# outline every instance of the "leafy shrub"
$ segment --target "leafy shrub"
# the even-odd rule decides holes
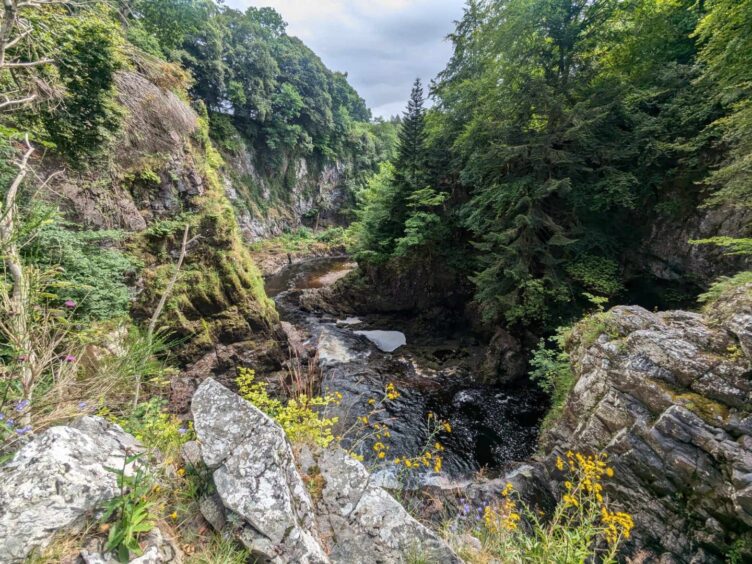
[[[57,294],[61,301],[72,300],[78,304],[77,315],[101,320],[125,316],[130,308],[131,294],[126,282],[127,275],[135,272],[138,265],[134,260],[111,246],[123,238],[123,232],[111,230],[96,231],[76,230],[75,224],[65,221],[58,212],[44,206],[39,206],[32,212],[32,216],[27,218],[27,223],[36,225],[31,242],[24,250],[25,258],[33,264],[49,267],[59,266],[62,270],[57,286]]]
[[[125,418],[110,418],[115,422],[119,424],[125,431],[131,434],[147,448],[158,450],[168,463],[177,458],[182,445],[193,437],[192,427],[184,425],[176,416],[165,411],[165,400],[155,397],[138,405]]]
[[[607,296],[613,296],[621,292],[623,288],[621,277],[619,275],[619,265],[615,261],[602,257],[590,255],[584,255],[566,267],[567,272],[573,279],[581,284],[585,289]]]
[[[565,350],[565,344],[572,328],[565,327],[558,329],[556,335],[548,339],[542,339],[533,354],[530,363],[532,368],[530,374],[531,379],[537,382],[540,386],[550,397],[551,407],[543,423],[543,428],[549,428],[560,416],[567,398],[575,383],[575,377],[571,367],[569,354]]]
[[[330,405],[337,404],[342,398],[341,394],[331,394],[324,396],[309,396],[302,394],[290,399],[285,402],[271,398],[268,394],[266,383],[256,381],[255,371],[247,368],[240,368],[236,381],[241,396],[279,423],[292,443],[314,444],[323,447],[327,447],[334,441],[333,426],[337,424],[338,418],[326,418],[319,411]]]
[[[57,67],[66,93],[61,103],[44,114],[44,123],[52,141],[56,144],[58,151],[77,164],[82,164],[84,158],[102,154],[107,148],[121,124],[123,112],[115,98],[114,74],[125,66],[124,60],[120,52],[122,43],[120,27],[107,16],[93,13],[71,22],[61,34],[64,38],[59,48]]]
[[[155,527],[155,522],[149,511],[154,503],[146,500],[151,488],[151,480],[143,465],[139,463],[139,459],[142,455],[138,454],[125,457],[122,468],[105,468],[117,476],[117,484],[120,489],[119,495],[106,503],[101,521],[105,524],[114,518],[109,529],[109,533],[105,549],[114,552],[120,562],[129,562],[131,553],[139,556],[143,555],[139,542],[140,535],[150,531]],[[130,464],[135,464],[136,472],[131,476],[126,470]]]
[[[710,308],[716,302],[724,296],[732,292],[736,289],[748,284],[752,284],[752,271],[743,271],[731,277],[722,277],[712,284],[708,291],[702,294],[698,297],[698,301],[706,306],[706,308]]]

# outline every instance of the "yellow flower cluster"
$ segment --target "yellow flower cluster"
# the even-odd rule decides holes
[[[517,507],[517,502],[510,497],[514,490],[512,483],[507,483],[500,495],[505,499],[499,504],[485,507],[483,517],[486,529],[491,533],[498,533],[501,531],[507,531],[512,532],[518,529],[521,517]]]
[[[385,392],[386,397],[389,401],[393,401],[399,398],[401,394],[397,390],[393,383],[388,383],[386,387]]]
[[[568,470],[573,479],[564,482],[566,492],[562,497],[565,507],[571,507],[578,508],[585,504],[593,503],[600,507],[601,521],[604,527],[603,535],[610,544],[614,545],[622,538],[629,538],[634,525],[632,517],[626,513],[609,511],[604,499],[602,481],[604,477],[611,478],[615,475],[613,468],[607,465],[607,454],[589,455],[567,451],[565,460],[558,456],[556,462],[556,468],[560,471]]]
[[[630,514],[622,512],[610,512],[605,505],[601,507],[601,520],[605,527],[604,535],[607,541],[612,545],[617,543],[621,537],[628,539],[634,526],[634,522]]]
[[[452,429],[449,421],[442,421],[437,418],[435,414],[429,412],[428,417],[428,422],[430,431],[429,435],[430,439],[424,448],[422,453],[414,457],[405,457],[393,459],[394,464],[399,465],[403,465],[406,469],[410,470],[422,468],[432,468],[435,473],[441,473],[443,466],[443,458],[441,454],[445,449],[443,445],[438,441],[432,442],[442,429],[446,433],[451,433]]]
[[[309,397],[304,395],[291,399],[285,404],[279,400],[269,397],[267,390],[267,383],[255,381],[255,370],[240,367],[236,382],[241,396],[271,417],[283,428],[290,441],[295,442],[313,444],[326,448],[334,439],[332,428],[339,422],[337,417],[327,418],[322,416],[321,409],[331,405],[338,405],[344,397],[339,392],[322,396]]]

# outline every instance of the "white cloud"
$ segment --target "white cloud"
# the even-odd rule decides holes
[[[348,73],[350,81],[372,108],[375,115],[389,116],[401,112],[405,105],[414,78],[421,77],[426,84],[444,67],[451,53],[451,47],[444,39],[454,28],[453,22],[461,17],[464,0],[228,0],[227,5],[241,10],[251,6],[270,6],[278,10],[289,24],[288,33],[299,37],[320,56],[331,69]]]

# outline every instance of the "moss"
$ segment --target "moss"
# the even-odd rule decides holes
[[[662,390],[668,394],[672,402],[685,408],[693,413],[711,425],[717,425],[720,420],[725,422],[730,415],[730,408],[723,404],[700,394],[687,390],[678,391],[663,382],[656,381],[656,383]]]
[[[612,339],[617,339],[621,336],[615,323],[612,312],[597,312],[582,319],[574,328],[571,339],[576,339],[586,348],[592,346],[598,339],[601,335],[606,334]]]
[[[138,246],[148,265],[143,274],[144,289],[135,310],[143,318],[150,316],[174,274],[174,258],[180,250],[184,225],[190,226],[190,236],[195,239],[188,251],[180,276],[159,323],[182,340],[180,355],[190,360],[211,349],[213,338],[226,342],[255,339],[255,332],[270,332],[279,320],[274,304],[265,294],[263,280],[248,248],[244,245],[234,211],[224,192],[217,169],[222,163],[221,157],[209,142],[207,122],[201,118],[187,156],[204,179],[205,193],[190,200],[191,213],[154,224],[144,233]],[[207,327],[213,337],[207,337]]]

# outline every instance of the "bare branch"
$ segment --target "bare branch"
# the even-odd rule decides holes
[[[25,68],[37,66],[50,64],[54,62],[52,59],[41,59],[41,60],[26,62],[19,62],[17,61],[4,63],[0,65],[0,69],[5,68],[11,69],[14,68]]]
[[[4,109],[7,107],[26,104],[31,102],[39,97],[35,94],[23,98],[12,100],[8,99],[7,101],[0,103],[0,110]]]
[[[18,35],[17,37],[6,43],[5,48],[6,50],[12,48],[25,38],[31,34],[33,30],[28,28],[27,30]]]

